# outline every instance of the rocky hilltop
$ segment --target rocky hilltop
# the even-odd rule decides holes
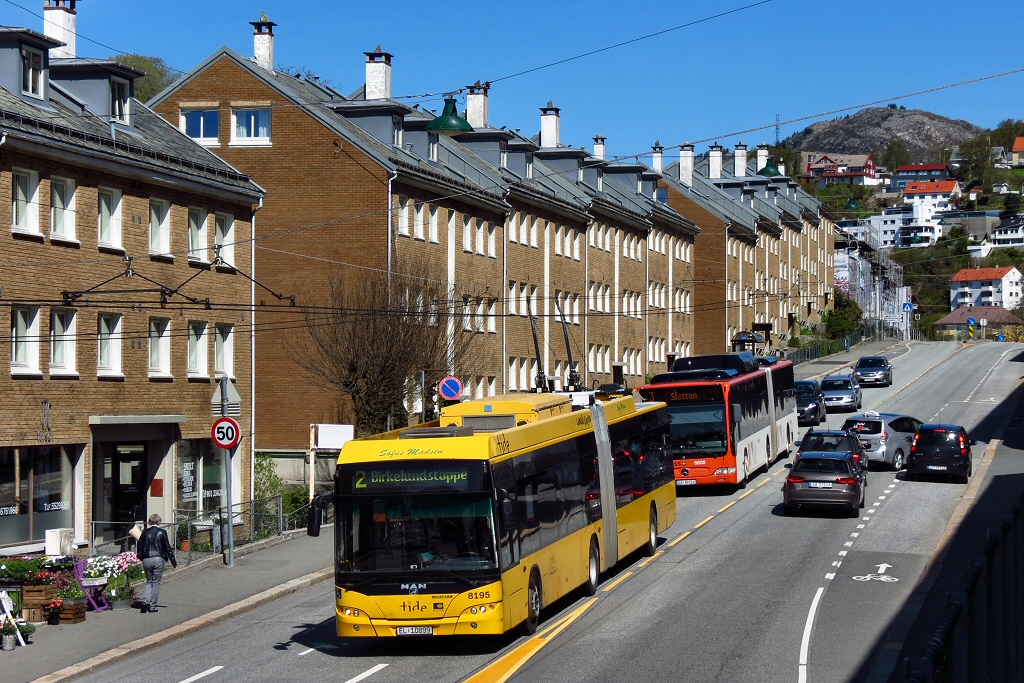
[[[877,150],[885,150],[893,140],[901,140],[916,162],[932,161],[940,157],[941,150],[964,142],[980,134],[983,129],[966,121],[950,119],[927,111],[915,109],[897,109],[877,107],[864,109],[842,118],[816,123],[787,138],[782,144],[794,149],[853,154],[862,154]]]

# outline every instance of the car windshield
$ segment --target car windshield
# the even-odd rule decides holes
[[[829,458],[808,458],[804,457],[799,459],[793,464],[793,472],[810,473],[823,473],[846,474],[850,473],[849,465],[845,460],[841,460]]]
[[[852,388],[852,384],[850,380],[836,379],[827,379],[822,382],[822,389],[825,391],[837,391],[848,390]]]
[[[795,385],[796,395],[801,398],[813,398],[817,395],[814,386],[809,384],[798,384]]]
[[[720,455],[726,453],[728,442],[724,403],[717,402],[671,403],[668,405],[671,418],[670,432],[673,455]]]
[[[823,434],[810,432],[805,435],[799,450],[806,452],[814,451],[837,452],[854,452],[857,448],[857,442],[853,437],[846,435]]]
[[[885,366],[885,358],[863,358],[859,360],[858,365],[859,368],[879,368]]]
[[[363,495],[345,496],[340,499],[337,552],[337,560],[343,571],[361,572],[378,571],[401,571],[433,569],[493,569],[497,567],[496,546],[492,500],[487,493],[427,493],[369,496]]]
[[[877,420],[867,420],[849,419],[840,427],[844,430],[848,430],[853,431],[859,434],[868,435],[876,435],[881,433],[882,427],[881,422]]]

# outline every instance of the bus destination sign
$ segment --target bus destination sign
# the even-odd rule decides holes
[[[723,392],[720,385],[694,385],[680,386],[667,385],[663,387],[657,386],[643,388],[641,392],[647,400],[662,401],[669,403],[709,402],[721,402],[723,398]]]
[[[354,466],[350,472],[352,493],[398,492],[403,491],[464,491],[479,490],[481,483],[479,466],[472,467],[468,464],[455,464],[447,463],[435,465],[410,462],[410,463],[393,463],[386,465]]]

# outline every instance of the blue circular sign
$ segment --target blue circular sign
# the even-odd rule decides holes
[[[972,317],[967,318],[967,323],[972,326],[976,326],[977,322],[976,318]]]
[[[438,387],[438,392],[443,399],[451,401],[458,400],[463,391],[463,384],[460,379],[454,376],[448,376],[440,381]]]

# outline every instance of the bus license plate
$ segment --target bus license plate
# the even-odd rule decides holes
[[[809,488],[832,488],[832,482],[809,482]]]
[[[405,635],[433,635],[433,626],[412,626],[410,627],[397,627],[396,631],[398,636]]]
[[[943,471],[947,470],[947,466],[941,465],[930,465],[932,466],[927,466],[927,469],[932,470],[939,471]]]
[[[681,486],[696,485],[696,479],[687,479],[685,480],[677,480],[676,482],[677,486]]]

